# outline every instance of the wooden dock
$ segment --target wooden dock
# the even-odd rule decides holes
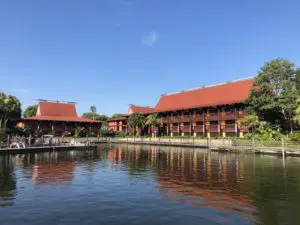
[[[84,151],[87,150],[91,150],[93,151],[97,149],[97,145],[76,146],[63,145],[65,146],[43,146],[35,147],[17,148],[6,148],[0,149],[0,154],[24,154],[29,153],[48,152],[69,151],[78,150]]]

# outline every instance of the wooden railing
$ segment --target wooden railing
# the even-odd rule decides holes
[[[191,132],[191,127],[189,126],[183,126],[182,128],[181,126],[181,131],[184,132]]]
[[[206,120],[209,121],[214,121],[219,120],[219,116],[216,112],[216,115],[215,113],[213,114],[207,114],[206,116]]]
[[[194,132],[201,133],[203,133],[203,125],[198,125],[194,126]]]
[[[223,114],[221,118],[224,120],[235,120],[235,113],[233,112],[229,113],[227,113]]]
[[[171,128],[172,132],[179,132],[179,126],[174,126]]]
[[[225,127],[225,132],[235,132],[236,130],[236,125],[234,124],[226,124]]]
[[[178,123],[181,122],[181,117],[179,116],[175,116],[177,117],[171,117],[171,121],[174,123]]]
[[[208,132],[215,133],[219,132],[219,125],[210,125],[208,130],[210,131]]]

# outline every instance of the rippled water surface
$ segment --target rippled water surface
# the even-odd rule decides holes
[[[300,224],[300,158],[287,158],[284,163],[281,158],[270,156],[263,156],[227,154],[217,153],[204,150],[184,148],[129,145],[100,145],[97,151],[80,151],[15,155],[0,155],[0,224],[101,224],[110,225],[147,224],[203,224],[266,224],[270,225],[283,224]]]

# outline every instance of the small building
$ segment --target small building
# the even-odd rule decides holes
[[[179,92],[162,95],[154,108],[130,105],[128,114],[121,118],[116,118],[108,121],[109,128],[113,130],[121,130],[127,133],[131,133],[128,124],[128,118],[132,113],[139,112],[146,116],[152,113],[157,113],[162,125],[156,132],[161,135],[176,136],[203,136],[207,137],[216,136],[242,136],[250,130],[241,126],[240,121],[244,118],[245,114],[244,110],[245,106],[245,102],[248,98],[253,84],[254,78],[247,78],[234,81],[187,90]],[[153,132],[153,128],[148,130]]]
[[[38,130],[46,134],[57,132],[59,133],[68,132],[72,133],[76,128],[81,127],[90,132],[98,133],[102,123],[99,121],[79,117],[76,110],[75,103],[71,102],[50,101],[46,100],[38,100],[38,106],[36,116],[22,119],[18,126],[26,129]]]
[[[118,132],[123,132],[128,134],[132,132],[132,130],[128,124],[128,118],[131,114],[135,113],[139,113],[143,114],[148,115],[154,112],[154,108],[153,107],[145,106],[140,106],[132,104],[129,105],[128,113],[123,116],[115,118],[110,118],[108,121],[108,126],[111,131]]]

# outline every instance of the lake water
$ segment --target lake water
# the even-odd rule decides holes
[[[165,147],[130,145],[100,145],[97,151],[79,151],[14,155],[0,155],[0,224],[6,225],[31,224],[93,224],[116,225],[141,224],[145,225],[152,224],[182,224],[186,225],[193,224],[201,225],[216,224],[266,224],[270,225],[283,224],[300,224],[300,158],[287,158],[284,163],[281,158],[274,156],[259,156],[239,154],[227,154],[212,152],[206,150],[174,147]]]

